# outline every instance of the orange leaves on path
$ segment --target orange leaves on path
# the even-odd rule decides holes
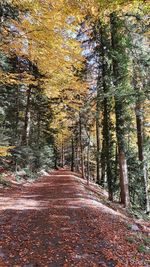
[[[51,267],[55,266],[66,267],[95,267],[99,266],[104,267],[144,267],[148,266],[149,253],[139,252],[138,248],[142,241],[136,238],[141,233],[135,233],[127,228],[127,223],[132,223],[132,220],[118,213],[102,204],[95,193],[91,192],[89,187],[94,188],[94,185],[87,187],[83,180],[69,172],[61,170],[41,178],[37,181],[27,186],[23,186],[21,190],[19,186],[14,189],[1,190],[0,201],[7,199],[7,203],[1,207],[0,226],[1,224],[0,247],[0,266],[11,267],[23,267],[27,266],[34,267]]]

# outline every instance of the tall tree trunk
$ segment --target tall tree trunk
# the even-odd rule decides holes
[[[89,184],[90,176],[90,138],[91,140],[90,135],[89,133],[88,140],[87,154],[87,175],[86,173],[87,180],[87,184]]]
[[[25,145],[24,146],[28,145],[29,138],[30,128],[30,105],[31,91],[31,87],[30,85],[27,91],[27,95],[26,108],[25,112],[24,125],[23,129],[22,138],[21,145]]]
[[[58,152],[56,146],[54,146],[54,168],[57,169],[58,169]]]
[[[114,172],[114,182],[113,186],[115,187],[116,181],[117,183],[118,171],[118,150],[117,143],[115,143],[115,147],[116,145],[115,150],[115,159]]]
[[[81,171],[79,169],[79,164],[80,166],[79,161],[79,141],[76,135],[75,136],[75,141],[74,139],[75,145],[74,144],[75,152],[75,171],[77,172]]]
[[[100,171],[101,166],[100,165],[100,151],[101,147],[100,142],[100,134],[99,119],[100,114],[99,109],[99,102],[97,98],[97,104],[96,119],[96,183],[99,184],[100,184],[101,178],[100,172],[101,170]]]
[[[81,167],[81,173],[83,179],[85,177],[84,170],[84,154],[82,140],[82,121],[81,114],[79,114],[79,133],[80,147],[80,153]]]
[[[111,161],[112,163],[111,150],[112,149],[111,146],[112,146],[110,128],[110,118],[109,113],[108,102],[106,98],[104,100],[103,106],[104,104],[104,111],[103,128],[103,137],[105,140],[105,144],[106,144],[104,153],[105,151],[106,164],[106,168],[107,180],[109,196],[109,200],[113,201],[113,177],[112,168]]]
[[[138,153],[138,157],[141,162],[142,162],[144,158],[143,153],[143,133],[142,126],[143,122],[142,121],[141,110],[142,110],[140,101],[136,101],[136,106],[135,110],[136,114],[136,119],[137,133],[137,137]]]
[[[74,172],[75,162],[75,153],[74,142],[74,138],[72,135],[71,146],[71,171]]]
[[[41,115],[40,111],[37,111],[37,146],[39,149],[40,143],[41,129]]]
[[[111,125],[110,112],[111,108],[110,101],[111,101],[107,96],[109,89],[107,85],[106,78],[109,72],[107,65],[106,58],[107,57],[106,50],[107,45],[105,41],[106,37],[105,35],[106,35],[105,31],[102,25],[100,25],[101,46],[101,50],[102,72],[102,83],[104,95],[104,99],[102,104],[103,106],[103,131],[104,149],[103,153],[106,160],[105,162],[106,164],[106,168],[107,180],[109,196],[109,200],[113,201],[113,176],[111,163],[112,161],[111,153],[112,149],[111,130]],[[105,175],[105,169],[103,172],[104,172]]]
[[[130,206],[129,188],[128,185],[128,173],[126,160],[125,151],[125,131],[124,127],[125,119],[125,109],[124,104],[125,106],[123,99],[119,96],[115,95],[115,102],[116,124],[116,132],[118,148],[119,168],[120,179],[121,199],[121,203],[128,207]],[[122,48],[120,42],[120,24],[118,20],[118,18],[115,12],[113,12],[110,17],[111,30],[111,34],[112,48],[114,55],[112,58],[113,72],[114,84],[117,88],[124,77],[122,77],[122,65],[121,67],[122,62],[120,62],[120,53],[124,50],[125,52],[125,47]],[[121,56],[123,56],[123,54],[122,53]]]
[[[16,88],[16,102],[15,100],[16,104],[15,102],[16,109],[16,113],[15,116],[16,114],[15,128],[15,138],[13,139],[18,140],[18,130],[19,116],[19,85],[17,85]]]
[[[64,167],[64,147],[63,136],[62,138],[61,151],[61,165],[63,169]]]
[[[143,192],[144,196],[144,203],[145,209],[147,213],[150,213],[150,203],[148,191],[148,183],[147,172],[144,160],[143,137],[143,123],[142,112],[142,108],[140,99],[139,98],[136,102],[136,106],[135,110],[136,116],[137,136],[138,154],[139,161],[141,162],[142,181]]]
[[[100,184],[103,188],[104,187],[106,174],[106,156],[105,158],[106,152],[105,153],[106,149],[106,141],[104,137],[102,142],[101,157],[101,177]]]

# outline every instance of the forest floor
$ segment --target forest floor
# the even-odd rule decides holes
[[[150,237],[149,230],[149,225],[143,226],[139,224],[135,224],[136,222],[118,209],[110,207],[104,203],[105,195],[95,184],[86,185],[86,181],[80,178],[75,174],[68,171],[61,170],[51,173],[50,175],[42,177],[32,183],[26,183],[23,185],[17,185],[7,189],[0,189],[0,267],[94,267],[98,266],[103,267],[131,267],[141,267],[150,266],[150,252],[148,246]]]

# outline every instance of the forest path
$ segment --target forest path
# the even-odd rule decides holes
[[[60,170],[52,173],[48,176],[43,177],[31,184],[27,184],[21,188],[17,188],[13,190],[10,189],[0,195],[0,267],[69,267],[73,266],[78,267],[94,267],[99,266],[103,267],[124,266],[142,267],[146,265],[139,260],[139,256],[134,245],[126,241],[126,235],[130,234],[124,219],[114,211],[99,202],[98,197],[86,186],[86,182],[71,172]]]

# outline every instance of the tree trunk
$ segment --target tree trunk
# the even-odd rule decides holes
[[[16,88],[16,99],[15,104],[16,108],[16,112],[15,117],[16,115],[15,128],[15,135],[14,140],[17,141],[18,139],[18,130],[19,116],[19,85],[17,85]]]
[[[63,169],[64,167],[64,145],[63,138],[62,138],[61,151],[61,165]]]
[[[87,155],[87,174],[86,175],[87,179],[87,183],[89,186],[90,174],[90,133],[89,135],[88,142]]]
[[[112,143],[111,145],[110,128],[110,119],[109,115],[108,102],[106,98],[104,100],[104,114],[103,131],[103,138],[105,138],[105,144],[106,142],[105,150],[106,166],[107,181],[108,187],[109,196],[109,200],[113,201],[113,178],[111,162],[112,161],[111,154],[111,149]]]
[[[56,146],[54,146],[54,168],[57,169],[58,169],[58,152]]]
[[[106,146],[106,141],[104,137],[102,142],[101,157],[101,177],[100,184],[103,188],[104,187],[106,172],[106,158],[105,156],[106,152],[105,154]]]
[[[85,177],[84,170],[84,154],[83,150],[82,137],[82,121],[81,114],[79,114],[79,133],[80,147],[80,153],[81,167],[81,173],[83,179]]]
[[[74,172],[75,161],[74,163],[75,160],[74,158],[75,154],[74,156],[75,152],[74,149],[75,151],[74,146],[74,139],[72,135],[71,146],[71,151],[72,149],[71,155],[71,171]]]
[[[78,140],[76,140],[75,143],[75,171],[77,172],[81,171],[79,169],[79,164],[80,166],[79,161],[79,147]]]
[[[124,113],[123,109],[122,104],[118,99],[115,99],[115,103],[116,121],[116,131],[118,148],[118,152],[119,168],[120,183],[121,195],[121,203],[128,207],[130,206],[129,188],[128,183],[128,174],[126,158],[125,153],[125,144],[124,140],[125,136],[124,127]]]
[[[142,180],[142,184],[144,197],[144,203],[145,209],[148,215],[150,212],[150,203],[148,191],[148,183],[147,172],[144,160],[143,142],[143,121],[141,111],[142,111],[141,102],[139,98],[136,103],[135,114],[136,112],[136,118],[137,134],[137,138],[138,152],[138,156],[139,160],[141,163]]]
[[[41,116],[39,112],[37,114],[37,145],[39,149],[40,142],[41,128]]]
[[[30,130],[30,105],[31,91],[31,87],[30,85],[27,91],[27,98],[26,107],[25,114],[24,125],[23,129],[22,138],[21,145],[25,146],[28,145]]]
[[[97,105],[96,120],[96,183],[99,184],[100,184],[101,179],[100,170],[100,135],[99,120],[99,106],[98,108],[99,103],[98,103],[99,101],[97,100]]]
[[[137,101],[136,104],[136,110],[135,108],[136,113],[136,117],[137,133],[137,139],[138,151],[138,155],[139,161],[143,161],[144,158],[143,153],[143,133],[142,126],[143,122],[142,124],[141,109],[141,105],[139,101]]]
[[[119,163],[120,179],[121,195],[120,194],[121,199],[121,203],[125,205],[127,207],[131,206],[130,205],[130,200],[128,186],[128,177],[127,168],[127,164],[124,151],[119,151]]]
[[[118,148],[119,166],[120,181],[121,197],[121,203],[128,207],[130,206],[129,190],[128,183],[128,175],[126,159],[125,154],[125,130],[124,126],[125,120],[125,114],[124,99],[119,96],[115,95],[115,102],[116,124],[116,132]],[[120,24],[118,20],[118,18],[115,12],[113,12],[110,17],[111,31],[111,36],[112,48],[114,55],[117,55],[112,57],[113,72],[114,84],[116,88],[118,87],[124,78],[122,74],[125,70],[121,68],[123,68],[120,61],[120,54],[122,58],[123,56],[124,55],[120,53],[125,53],[125,47],[121,47],[120,40],[121,36],[120,35]]]
[[[103,156],[105,157],[105,161],[103,173],[104,173],[103,175],[105,175],[105,166],[106,163],[106,168],[107,180],[109,196],[109,200],[113,201],[113,176],[111,163],[112,159],[111,154],[112,147],[111,132],[111,123],[110,114],[111,106],[110,102],[111,100],[106,96],[109,91],[109,89],[107,85],[106,78],[109,72],[107,65],[106,59],[107,55],[106,53],[106,49],[105,49],[107,45],[105,42],[106,37],[105,36],[105,31],[102,25],[100,25],[101,46],[102,75],[102,83],[104,95],[104,99],[102,104],[103,106],[103,141],[104,139],[103,148]]]

